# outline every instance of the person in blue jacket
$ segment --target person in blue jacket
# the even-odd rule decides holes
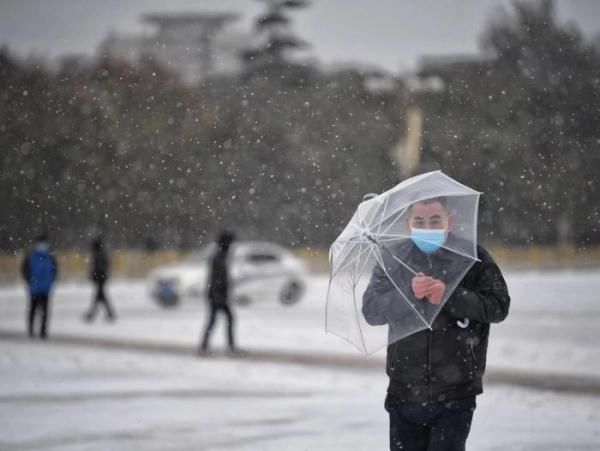
[[[43,234],[36,238],[33,249],[25,258],[22,265],[22,274],[28,286],[30,300],[27,318],[28,333],[32,339],[34,336],[34,324],[36,315],[40,315],[41,323],[39,336],[43,339],[47,338],[49,310],[49,300],[50,294],[58,273],[58,266],[55,258],[50,252],[49,244],[47,235]]]

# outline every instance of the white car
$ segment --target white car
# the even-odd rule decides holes
[[[232,299],[235,304],[246,305],[256,302],[271,301],[275,300],[285,305],[293,304],[299,301],[305,289],[307,270],[305,264],[288,250],[274,243],[262,242],[235,242],[230,250],[229,261]],[[212,257],[216,251],[216,245],[213,243],[191,256],[188,260],[181,263],[163,266],[153,269],[148,276],[149,289],[152,296],[161,306],[170,307],[178,305],[183,299],[206,296],[208,279]]]

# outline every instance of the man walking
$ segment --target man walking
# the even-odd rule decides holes
[[[229,274],[227,261],[229,250],[235,238],[233,232],[225,230],[220,233],[217,240],[218,250],[213,258],[209,280],[208,291],[208,297],[210,309],[209,316],[204,333],[200,349],[201,354],[205,354],[208,352],[210,336],[215,323],[217,313],[222,312],[226,317],[228,322],[227,331],[227,335],[230,352],[235,353],[236,349],[233,332],[233,327],[234,319],[229,304]]]
[[[34,326],[36,316],[40,317],[40,327],[39,337],[46,340],[48,333],[49,311],[49,303],[50,293],[57,276],[58,268],[56,260],[50,252],[48,239],[47,235],[43,234],[36,238],[33,249],[25,258],[22,265],[22,275],[28,286],[30,298],[27,319],[27,323],[28,333],[31,338],[35,337]]]
[[[95,293],[94,298],[89,310],[83,318],[87,321],[92,321],[96,314],[98,308],[102,305],[105,310],[107,320],[112,321],[115,319],[115,313],[106,295],[105,289],[105,285],[108,279],[110,262],[105,247],[103,239],[99,237],[92,242],[92,249],[90,273],[90,278],[95,286]]]
[[[389,414],[390,428],[390,449],[408,451],[464,451],[476,403],[475,396],[483,392],[482,379],[485,369],[490,324],[504,320],[508,314],[510,299],[504,278],[489,253],[481,246],[477,246],[478,259],[463,278],[437,316],[431,328],[412,334],[388,345],[386,366],[389,382],[385,406]],[[403,320],[402,315],[393,316],[398,304],[407,305],[389,293],[395,293],[394,285],[410,287],[414,310],[424,315],[437,310],[445,295],[447,285],[458,272],[450,263],[455,257],[448,248],[456,248],[460,239],[452,233],[455,218],[447,211],[446,198],[438,197],[417,202],[410,206],[408,221],[411,237],[393,247],[392,251],[415,270],[414,274],[407,271],[390,257],[384,257],[385,271],[380,265],[375,268],[368,287],[363,296],[362,314],[370,325],[388,325],[392,334]]]

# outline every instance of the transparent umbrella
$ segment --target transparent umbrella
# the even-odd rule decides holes
[[[326,317],[326,330],[347,340],[365,354],[370,354],[383,347],[421,330],[431,328],[436,318],[462,279],[477,260],[477,213],[480,193],[458,182],[438,170],[409,178],[388,191],[360,203],[351,220],[330,248],[330,278],[327,296]]]

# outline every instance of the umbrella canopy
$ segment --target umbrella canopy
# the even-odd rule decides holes
[[[330,248],[330,275],[326,311],[326,329],[350,342],[366,355],[383,347],[421,330],[433,327],[435,319],[460,282],[477,259],[477,213],[480,193],[469,188],[439,171],[435,171],[409,178],[388,191],[360,203],[351,220]]]

